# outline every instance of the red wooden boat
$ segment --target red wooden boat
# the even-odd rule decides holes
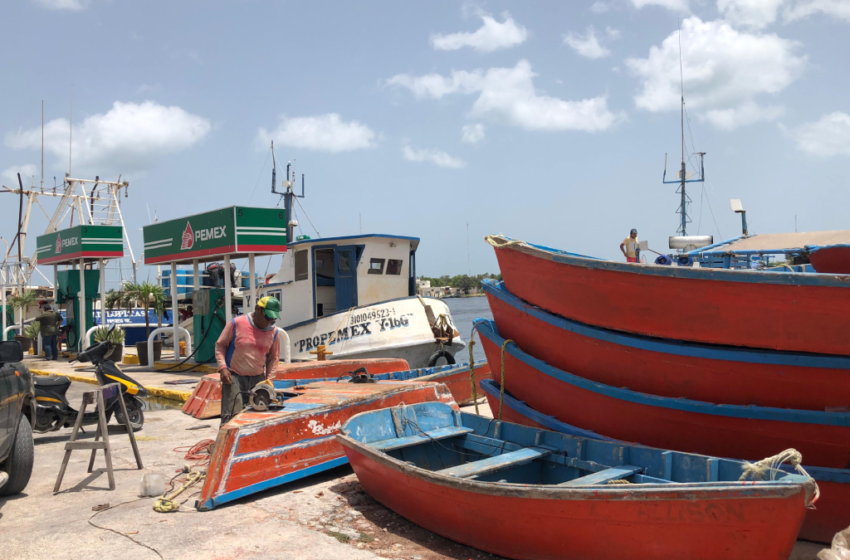
[[[850,408],[850,357],[806,354],[710,345],[652,338],[594,327],[553,315],[523,301],[506,290],[503,283],[486,280],[482,283],[500,334],[505,338],[514,340],[525,352],[561,370],[604,384],[667,397],[679,397],[708,402],[812,410]]]
[[[850,355],[850,275],[804,274],[649,265],[606,261],[518,241],[502,236],[492,236],[487,239],[495,246],[501,272],[508,290],[525,301],[563,317],[590,325],[666,339],[811,353]]]
[[[624,558],[650,558],[654,560],[787,559],[816,486],[810,477],[772,470],[776,480],[740,482],[745,465],[738,461],[654,449],[617,442],[590,440],[457,412],[436,402],[420,404],[370,412],[351,417],[338,437],[364,490],[381,503],[429,531],[491,553],[515,559],[544,560],[618,560]]]
[[[343,451],[334,438],[346,420],[356,413],[394,406],[399,404],[433,401],[445,403],[452,408],[458,408],[448,391],[443,385],[432,383],[383,381],[374,383],[318,382],[293,389],[281,407],[260,413],[247,408],[219,430],[198,507],[202,511],[209,510],[221,504],[345,464],[347,460]]]
[[[406,366],[405,360],[345,360],[349,365],[341,368],[336,365],[327,369],[316,367],[308,369],[284,369],[274,380],[275,388],[281,390],[318,381],[332,381],[349,376],[350,372],[363,367],[378,380],[382,380],[435,382],[444,384],[452,394],[456,403],[465,404],[472,401],[472,384],[470,368],[466,363],[409,370],[405,367],[401,370],[384,371],[390,366],[386,363],[373,364],[372,362],[401,362]],[[182,411],[196,418],[204,419],[221,415],[221,382],[218,374],[211,374],[203,377],[183,407]],[[490,376],[489,364],[485,361],[474,363],[475,371],[475,383]],[[295,377],[300,373],[311,374],[303,378]],[[317,362],[321,364],[334,364],[334,362]],[[324,372],[328,377],[319,377]]]
[[[807,464],[840,469],[850,468],[850,413],[813,411],[734,405],[724,405],[645,394],[590,381],[555,368],[522,351],[514,343],[509,343],[504,354],[505,373],[504,386],[516,397],[539,411],[571,424],[624,441],[639,441],[650,446],[750,460],[758,460],[789,448],[799,449]],[[501,381],[501,347],[505,340],[499,335],[493,322],[478,319],[475,323],[495,381]]]
[[[807,466],[806,471],[817,482],[820,492],[814,508],[808,510],[798,538],[817,542],[830,543],[834,535],[850,525],[850,470]],[[578,437],[615,441],[603,435],[562,422],[551,416],[545,415],[535,410],[506,391],[502,395],[499,385],[490,379],[481,381],[480,386],[487,400],[494,417],[498,417],[501,402],[502,416],[505,421],[512,422],[531,427],[551,430]]]
[[[846,274],[850,274],[850,245],[843,244],[830,246],[813,248],[809,254],[809,259],[812,266],[817,272],[825,273]]]

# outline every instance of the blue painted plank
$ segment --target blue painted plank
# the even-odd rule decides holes
[[[409,447],[435,440],[440,440],[450,438],[467,434],[473,431],[471,428],[448,427],[430,431],[426,433],[422,434],[398,438],[394,438],[376,442],[372,442],[368,444],[378,450],[387,451]]]
[[[627,465],[613,467],[556,485],[560,487],[571,486],[579,486],[601,484],[607,483],[608,481],[627,477],[642,471],[642,467]]]
[[[472,462],[450,468],[437,471],[437,473],[458,478],[465,478],[494,472],[529,462],[535,459],[548,455],[552,451],[541,449],[525,448],[519,450]]]

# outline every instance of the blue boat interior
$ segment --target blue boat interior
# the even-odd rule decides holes
[[[513,424],[456,411],[445,403],[428,402],[362,413],[351,418],[342,428],[343,434],[410,466],[458,479],[483,482],[564,487],[615,484],[654,484],[739,483],[746,462],[657,449],[617,442],[575,437],[560,433]],[[766,475],[766,484],[801,484],[807,477],[771,469]]]

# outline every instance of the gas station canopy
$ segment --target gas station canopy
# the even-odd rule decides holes
[[[275,208],[259,208],[234,206],[150,225],[143,228],[144,246],[144,261],[146,265],[177,262],[207,262],[219,260],[223,257],[240,258],[250,255],[277,254],[286,251],[286,230],[287,222],[284,209]]]
[[[81,258],[88,263],[104,259],[119,258],[123,257],[123,228],[119,226],[97,225],[80,225],[37,237],[37,260],[40,265],[55,264],[78,264]]]

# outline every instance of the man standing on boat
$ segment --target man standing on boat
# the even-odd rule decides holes
[[[626,258],[627,262],[634,263],[640,262],[638,261],[639,254],[639,243],[637,230],[633,228],[630,232],[630,236],[624,239],[620,246],[620,248]]]
[[[222,384],[221,413],[221,424],[225,424],[244,407],[248,400],[248,395],[253,387],[263,381],[274,377],[279,359],[279,346],[275,322],[280,316],[280,303],[275,297],[264,297],[258,301],[253,313],[242,315],[231,320],[225,327],[215,345],[215,353]]]

